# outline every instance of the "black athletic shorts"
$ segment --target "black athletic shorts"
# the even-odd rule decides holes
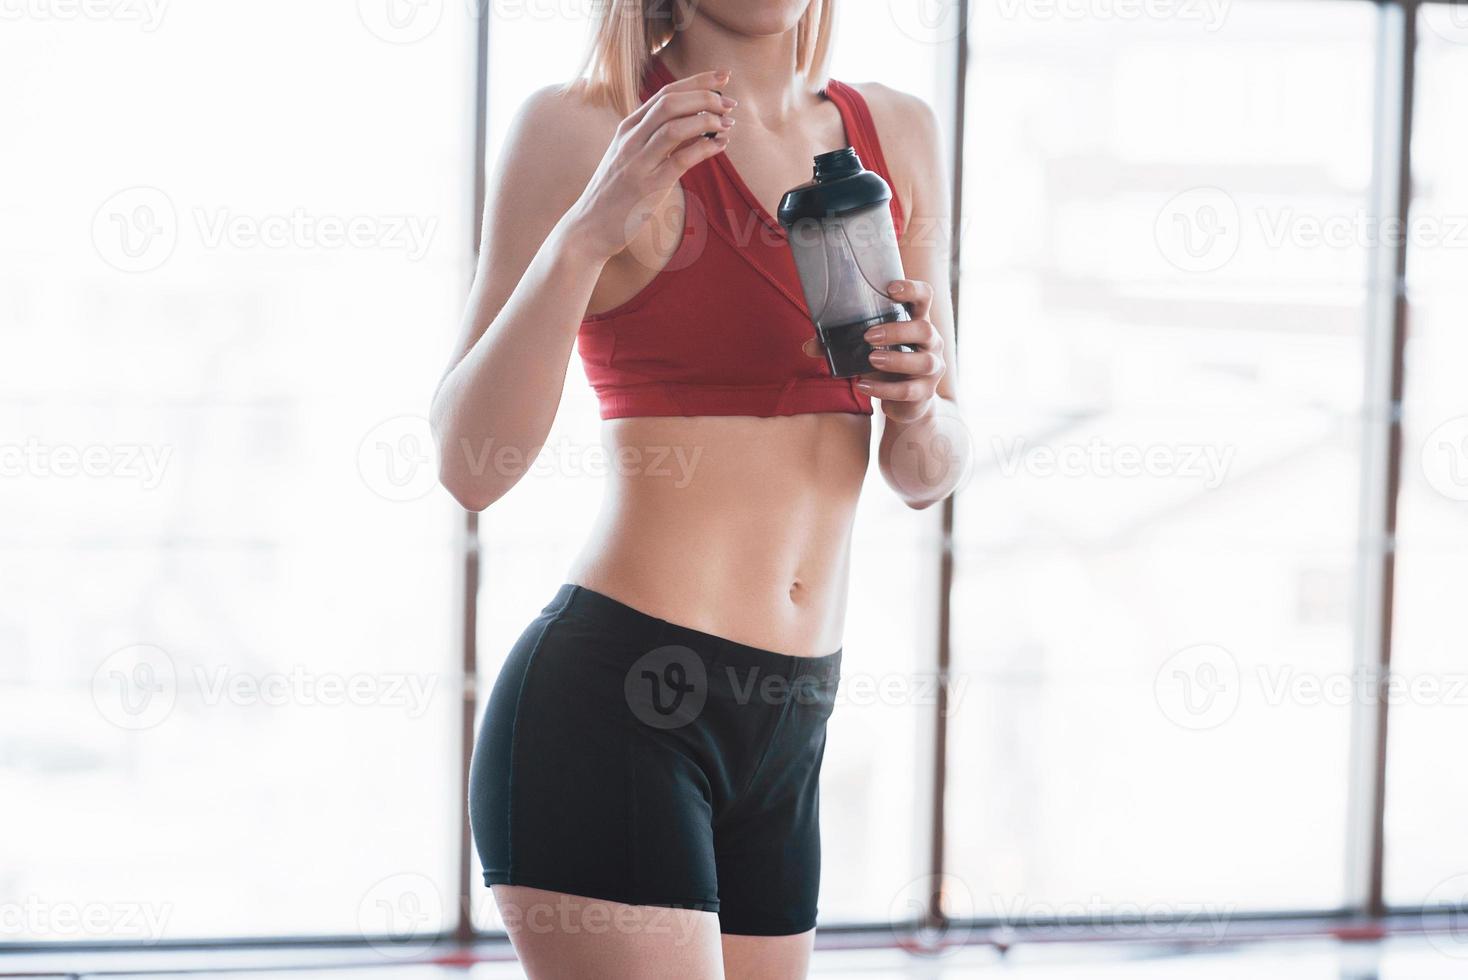
[[[821,657],[796,657],[758,649],[667,622],[580,586],[565,585],[514,645],[493,689],[475,749],[469,791],[471,821],[487,884],[514,884],[627,904],[717,911],[723,933],[790,936],[814,928],[819,880],[818,778],[839,676],[840,652]]]

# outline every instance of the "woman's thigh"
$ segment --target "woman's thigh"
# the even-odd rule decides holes
[[[521,886],[495,885],[492,890],[520,962],[530,980],[722,980],[725,975],[717,914],[709,912],[623,904]],[[738,976],[803,976],[799,974],[753,972]]]
[[[726,980],[803,980],[807,975],[813,946],[814,930],[799,934],[786,936],[756,936],[722,935],[724,974]]]

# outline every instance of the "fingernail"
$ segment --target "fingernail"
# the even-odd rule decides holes
[[[719,118],[719,126],[726,129],[731,127],[734,125],[735,121],[733,117],[725,115]]]
[[[879,327],[874,327],[867,331],[865,335],[866,342],[874,346],[880,346],[886,339],[886,332],[885,328]]]
[[[856,385],[857,389],[868,393],[872,391],[872,384],[867,381],[863,380],[857,382]]]
[[[897,281],[889,285],[889,295],[901,295],[905,290],[905,282]]]
[[[721,100],[722,105],[726,108],[732,108],[737,107],[738,103],[735,99],[725,96]]]
[[[726,145],[729,141],[727,135],[723,134],[717,134],[712,137],[713,142],[718,145]]]
[[[881,366],[889,363],[890,358],[887,352],[883,351],[874,351],[869,354],[869,362],[876,366]]]
[[[730,69],[720,69],[716,71],[715,76],[719,81],[727,81],[731,74]]]

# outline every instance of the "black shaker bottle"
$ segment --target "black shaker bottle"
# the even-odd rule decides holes
[[[884,293],[890,282],[905,278],[890,209],[891,189],[881,176],[864,168],[855,150],[849,147],[815,156],[813,179],[785,193],[777,215],[788,236],[812,321],[833,376],[848,377],[873,371],[868,358],[872,348],[863,338],[865,331],[880,323],[911,319],[907,309]]]

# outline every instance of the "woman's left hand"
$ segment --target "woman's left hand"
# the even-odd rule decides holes
[[[933,409],[937,386],[947,367],[942,356],[943,338],[928,317],[934,296],[932,288],[926,281],[900,280],[889,284],[888,295],[909,307],[912,320],[885,323],[869,329],[864,336],[867,343],[879,348],[902,344],[916,349],[912,351],[875,350],[870,353],[870,362],[875,371],[862,377],[857,383],[858,389],[880,400],[882,410],[888,418],[905,423],[920,419]]]
[[[933,409],[937,386],[947,367],[942,355],[943,339],[929,318],[934,292],[928,283],[916,280],[899,280],[889,284],[887,295],[909,306],[912,319],[881,324],[868,330],[863,337],[872,347],[886,347],[904,343],[914,351],[873,350],[868,358],[875,371],[861,376],[856,388],[879,400],[887,418],[906,423],[921,419]],[[809,357],[823,358],[819,342],[813,338],[805,342],[803,349]]]

